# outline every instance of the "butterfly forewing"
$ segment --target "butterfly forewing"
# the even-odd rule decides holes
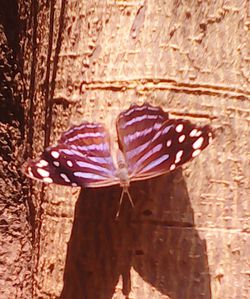
[[[28,162],[25,166],[25,172],[32,178],[38,179],[46,183],[54,183],[63,185],[87,187],[99,187],[117,184],[119,181],[116,176],[116,170],[110,152],[110,141],[109,134],[101,124],[89,123],[85,123],[73,127],[62,135],[57,145],[47,148],[38,160]]]
[[[122,150],[123,150],[128,166],[130,177],[132,181],[146,179],[160,175],[172,170],[195,157],[208,145],[212,132],[209,126],[200,127],[195,125],[188,121],[180,119],[169,119],[161,113],[159,114],[163,117],[155,118],[155,122],[141,122],[140,118],[136,116],[137,111],[142,111],[144,107],[144,112],[150,112],[150,108],[158,108],[147,105],[146,106],[133,106],[125,112],[120,115],[117,122],[117,129]],[[126,115],[133,115],[138,119],[138,123],[134,120],[134,129],[130,128],[130,125],[126,126]],[[159,107],[159,112],[163,111]]]
[[[136,180],[148,178],[160,175],[172,170],[182,165],[197,156],[209,143],[211,135],[210,126],[198,127],[187,121],[179,119],[175,121],[173,120],[167,121],[153,140],[142,158],[138,160],[135,166],[134,172],[131,174],[132,180]]]
[[[131,174],[134,171],[135,165],[137,162],[144,154],[147,150],[152,140],[162,126],[162,125],[168,118],[168,114],[159,107],[154,107],[148,104],[145,104],[141,106],[136,105],[132,105],[129,109],[121,113],[118,118],[116,123],[119,145],[126,158],[128,165],[128,169]]]

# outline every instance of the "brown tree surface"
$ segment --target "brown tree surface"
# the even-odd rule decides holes
[[[0,175],[1,235],[0,298],[73,298],[108,299],[113,298],[166,299],[249,299],[249,249],[250,129],[250,18],[249,1],[180,1],[160,0],[54,1],[11,1],[0,2],[0,147]],[[163,107],[173,117],[189,119],[195,123],[210,124],[216,132],[216,139],[198,158],[182,168],[158,178],[132,184],[130,190],[136,206],[133,210],[128,201],[124,201],[119,219],[114,221],[121,191],[119,187],[82,190],[53,185],[47,186],[29,180],[21,174],[21,165],[29,157],[34,157],[46,147],[56,141],[62,132],[70,126],[84,120],[105,122],[113,134],[115,117],[132,102],[141,103],[146,102]]]

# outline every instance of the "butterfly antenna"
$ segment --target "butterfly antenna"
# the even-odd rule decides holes
[[[118,210],[116,214],[116,219],[119,217],[120,211],[121,206],[123,198],[125,191],[123,187],[122,191],[119,202],[119,206]]]
[[[127,187],[123,187],[119,202],[119,206],[116,216],[116,220],[119,217],[120,211],[121,206],[125,192],[127,194],[130,202],[133,208],[134,208],[134,204],[131,196]]]
[[[134,208],[135,205],[134,204],[131,196],[127,187],[123,190],[125,191],[123,192],[127,194],[132,207]]]

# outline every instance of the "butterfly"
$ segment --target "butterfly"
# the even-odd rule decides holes
[[[185,119],[170,119],[167,113],[161,108],[145,103],[141,105],[132,104],[127,110],[120,113],[116,121],[117,140],[117,150],[111,142],[109,133],[103,124],[86,122],[72,127],[67,131],[63,133],[57,144],[46,148],[39,158],[35,160],[31,160],[24,164],[24,172],[29,177],[43,182],[76,187],[96,188],[120,184],[122,191],[120,205],[125,192],[133,205],[133,202],[128,190],[130,182],[149,179],[170,172],[199,155],[202,150],[206,148],[212,139],[213,133],[210,125],[198,126]]]

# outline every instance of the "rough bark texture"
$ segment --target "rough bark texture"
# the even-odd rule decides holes
[[[0,18],[1,74],[0,130],[1,158],[0,172],[1,236],[0,298],[94,298],[107,299],[111,298],[232,299],[249,299],[249,232],[250,146],[249,142],[250,102],[250,19],[249,1],[166,1],[162,0],[134,1],[51,1],[2,2]],[[216,136],[213,144],[196,159],[182,169],[152,180],[133,184],[130,190],[136,206],[134,210],[124,201],[119,220],[115,221],[120,193],[120,187],[86,190],[54,186],[45,186],[25,179],[20,172],[21,163],[29,156],[33,157],[58,138],[69,125],[84,120],[105,122],[113,134],[115,117],[133,102],[141,103],[145,101],[161,106],[174,117],[183,117],[202,124],[209,123],[215,128]]]
[[[34,212],[32,202],[28,195],[29,189],[25,176],[21,173],[20,166],[23,162],[24,149],[23,144],[25,134],[24,121],[24,109],[23,104],[24,94],[24,90],[22,82],[22,60],[20,56],[20,46],[19,42],[20,24],[17,5],[14,1],[0,1],[0,212],[0,298],[30,298],[32,286],[32,265],[32,230],[31,228],[34,224]]]

